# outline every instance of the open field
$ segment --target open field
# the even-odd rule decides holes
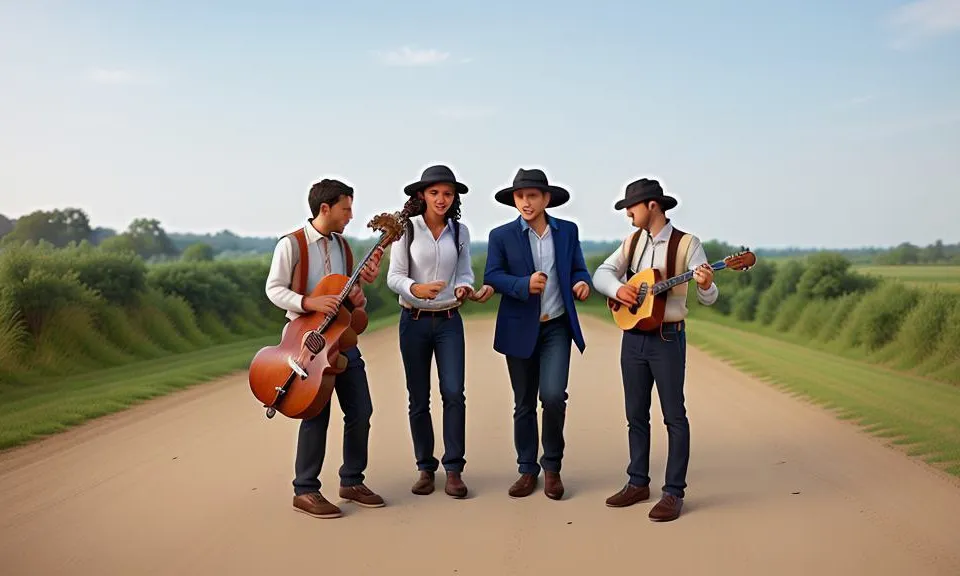
[[[898,279],[910,285],[921,287],[930,284],[936,284],[945,289],[960,291],[960,266],[952,265],[860,265],[854,266],[854,270],[860,273]]]
[[[957,574],[960,558],[953,528],[960,503],[958,483],[907,458],[818,407],[800,402],[691,347],[687,396],[693,436],[685,513],[677,522],[661,525],[645,519],[653,500],[627,509],[607,509],[602,501],[625,482],[626,435],[617,363],[618,335],[606,322],[584,317],[588,350],[572,361],[564,477],[568,495],[557,503],[537,492],[526,500],[510,500],[505,491],[516,476],[510,423],[511,397],[503,359],[490,349],[493,320],[479,317],[468,319],[468,462],[464,477],[473,494],[467,500],[451,500],[440,491],[422,498],[408,492],[415,475],[406,417],[406,393],[398,372],[400,361],[393,329],[374,332],[362,341],[375,405],[367,483],[386,497],[387,508],[371,510],[344,505],[345,518],[317,521],[290,509],[292,460],[298,423],[282,418],[267,421],[241,375],[182,391],[0,455],[0,548],[5,574],[253,574],[317,570],[358,574],[409,573],[473,575],[585,571],[611,573],[637,569],[638,555],[621,553],[622,548],[650,550],[638,560],[645,570],[706,574]],[[654,498],[659,497],[667,443],[654,394],[651,465]],[[334,401],[327,463],[320,478],[334,503],[342,421]],[[262,547],[263,535],[284,543],[282,552]],[[434,413],[435,427],[440,434],[440,414]],[[694,326],[698,339],[708,329]]]

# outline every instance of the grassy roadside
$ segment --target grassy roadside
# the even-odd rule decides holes
[[[839,418],[851,420],[878,437],[887,439],[908,453],[955,476],[960,476],[960,388],[917,376],[913,376],[833,353],[762,334],[758,331],[740,329],[727,322],[718,323],[700,315],[689,320],[688,343],[728,362],[739,370],[758,377],[784,391],[798,396],[835,412]],[[600,306],[588,306],[584,311],[609,320],[609,313]]]
[[[173,355],[154,360],[142,361],[62,379],[52,378],[41,384],[1,389],[0,394],[0,450],[16,447],[45,436],[63,431],[92,419],[123,410],[143,401],[206,382],[247,368],[254,353],[261,347],[278,343],[278,335],[250,339],[191,352]],[[371,321],[365,335],[395,323],[395,317],[390,316]]]

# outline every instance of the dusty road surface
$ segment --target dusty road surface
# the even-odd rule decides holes
[[[415,474],[395,327],[363,339],[375,404],[368,484],[387,498],[388,507],[370,510],[344,504],[345,516],[332,520],[315,519],[291,510],[291,478],[297,422],[278,417],[269,422],[248,391],[245,377],[234,377],[164,398],[0,457],[0,573],[5,575],[380,574],[451,575],[563,574],[952,575],[960,574],[960,488],[949,480],[821,412],[690,349],[687,395],[692,427],[692,456],[685,513],[675,523],[655,524],[646,519],[662,484],[666,441],[658,404],[653,405],[652,500],[626,509],[605,508],[604,499],[626,481],[626,430],[618,368],[618,333],[586,317],[587,354],[573,357],[564,469],[567,497],[556,503],[541,493],[516,501],[505,493],[516,476],[511,425],[511,398],[503,360],[492,351],[492,319],[470,320],[468,335],[468,463],[464,477],[473,497],[457,501],[438,490],[426,498],[409,493]],[[335,502],[343,420],[335,403],[323,479],[326,495]],[[435,407],[434,417],[439,439],[440,414]]]

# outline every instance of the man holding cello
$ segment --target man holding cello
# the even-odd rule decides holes
[[[282,237],[275,248],[266,286],[266,293],[271,302],[285,311],[288,319],[292,320],[305,313],[314,311],[334,315],[338,308],[337,296],[309,296],[312,288],[328,274],[351,275],[353,255],[342,233],[352,218],[353,188],[335,179],[325,179],[311,186],[307,199],[313,216],[303,227]],[[339,470],[340,480],[339,498],[367,507],[381,507],[385,504],[382,498],[365,486],[363,473],[367,465],[369,429],[373,408],[363,359],[357,345],[340,351],[347,359],[346,369],[336,376],[335,392],[344,415],[343,448],[343,463]],[[324,460],[330,409],[329,402],[316,417],[301,420],[296,453],[293,507],[297,510],[317,518],[336,518],[342,515],[341,509],[323,497],[319,477]],[[378,248],[359,275],[365,283],[373,283],[378,273],[382,250]],[[365,303],[365,297],[358,283],[348,296],[353,306],[362,307]],[[306,253],[301,254],[300,245],[308,247]]]

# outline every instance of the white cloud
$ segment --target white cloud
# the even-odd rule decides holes
[[[898,49],[907,49],[922,40],[960,31],[960,0],[916,0],[899,7],[892,11],[888,19],[889,24],[896,30],[896,37],[892,45]]]
[[[465,105],[456,105],[440,108],[436,112],[439,116],[451,119],[457,119],[480,118],[493,116],[496,112],[495,108],[487,106]]]
[[[416,49],[406,46],[397,50],[381,51],[374,52],[385,65],[394,66],[427,66],[440,64],[448,60],[451,54],[434,49]]]
[[[863,105],[876,99],[876,95],[868,94],[849,98],[840,101],[835,104],[837,107],[844,108],[850,108]]]
[[[128,85],[147,84],[151,81],[145,77],[131,71],[122,69],[117,69],[95,68],[89,72],[89,78],[96,83],[114,85]]]

